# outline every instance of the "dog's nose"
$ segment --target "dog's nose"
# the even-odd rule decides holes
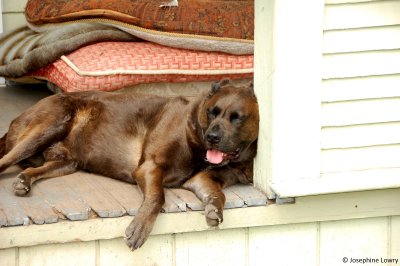
[[[207,134],[207,141],[214,144],[219,143],[221,139],[221,137],[219,133],[214,131],[212,131]]]

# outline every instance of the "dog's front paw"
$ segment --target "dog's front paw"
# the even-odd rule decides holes
[[[31,188],[31,181],[29,177],[25,174],[24,173],[20,173],[17,177],[17,179],[13,184],[14,194],[17,196],[25,196],[30,192]]]
[[[152,229],[153,225],[151,222],[148,223],[137,217],[134,218],[134,219],[127,228],[125,232],[125,241],[129,248],[133,251],[141,247],[147,239]]]
[[[215,227],[222,223],[223,219],[223,212],[222,208],[219,208],[213,204],[210,203],[205,206],[205,213],[207,224],[212,227]]]

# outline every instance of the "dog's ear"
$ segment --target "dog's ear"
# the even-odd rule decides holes
[[[250,90],[254,93],[254,86],[253,81],[251,81],[248,86]]]
[[[245,86],[246,90],[253,96],[255,97],[255,94],[253,81],[250,82],[246,85]]]
[[[219,83],[212,83],[211,88],[211,90],[209,94],[210,96],[215,94],[219,89],[220,87]]]
[[[210,94],[209,95],[211,96],[215,94],[220,88],[227,85],[231,83],[231,80],[229,79],[224,79],[219,82],[217,83],[212,83],[211,88]]]

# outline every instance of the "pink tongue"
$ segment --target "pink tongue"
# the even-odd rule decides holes
[[[224,153],[220,151],[216,150],[207,150],[207,152],[206,157],[209,162],[213,164],[219,164],[223,161],[223,157]]]

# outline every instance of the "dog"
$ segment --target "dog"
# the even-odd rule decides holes
[[[0,140],[0,172],[17,163],[24,169],[17,177],[14,187],[14,193],[19,196],[28,195],[33,183],[41,179],[70,174],[80,169],[139,185],[144,197],[137,214],[126,230],[125,242],[133,250],[140,248],[148,237],[165,201],[163,187],[182,187],[194,192],[204,204],[206,221],[209,226],[218,226],[223,220],[223,210],[225,199],[222,188],[237,183],[252,183],[253,167],[253,159],[256,155],[259,117],[258,106],[252,83],[238,86],[229,80],[223,80],[218,83],[214,83],[209,91],[191,101],[182,97],[168,98],[147,95],[97,92],[80,92],[56,94],[43,99],[11,122],[8,132]],[[42,159],[41,163],[37,164],[37,159]]]

